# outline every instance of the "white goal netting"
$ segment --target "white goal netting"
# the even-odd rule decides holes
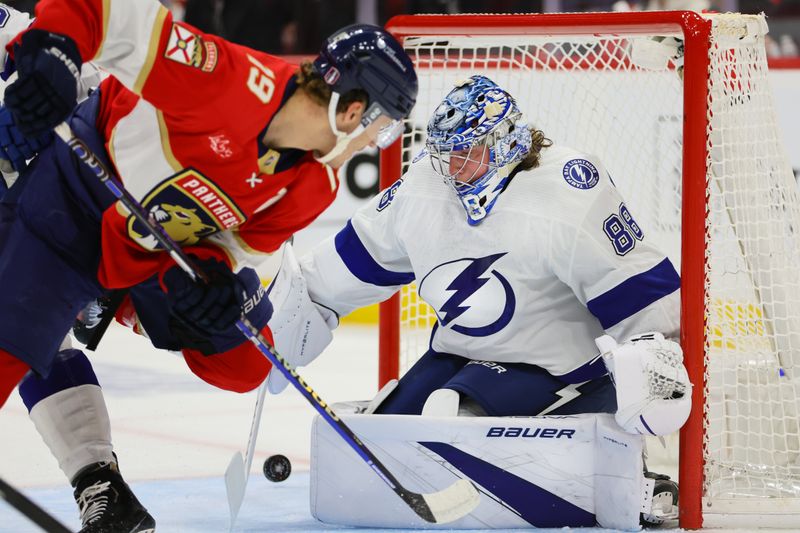
[[[422,148],[428,116],[456,82],[473,74],[487,75],[515,96],[529,121],[556,143],[569,145],[600,157],[647,237],[659,243],[679,270],[682,261],[705,263],[705,354],[686,354],[706,358],[706,404],[694,406],[705,411],[704,463],[705,467],[704,500],[707,512],[763,512],[773,502],[785,513],[800,512],[800,437],[798,426],[800,343],[800,206],[796,184],[781,145],[768,81],[763,39],[766,26],[762,17],[721,14],[713,18],[708,78],[709,106],[705,116],[684,115],[684,83],[673,58],[645,68],[631,60],[631,51],[652,36],[594,35],[482,35],[473,27],[468,35],[425,35],[406,37],[404,45],[414,61],[420,80],[420,95],[403,140],[403,169]],[[681,257],[683,136],[684,120],[705,122],[707,158],[705,181],[705,212],[694,215],[706,218],[706,252],[697,257]],[[411,288],[401,294],[401,375],[426,349],[435,315]]]

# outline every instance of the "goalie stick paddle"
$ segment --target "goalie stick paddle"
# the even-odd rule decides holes
[[[225,472],[224,477],[230,513],[230,531],[232,531],[245,495],[251,467],[261,419],[267,386],[266,378],[259,387],[246,450],[244,458],[239,451],[233,455]],[[290,245],[295,240],[293,235],[287,241]]]
[[[0,478],[0,496],[14,508],[48,533],[71,533],[71,531],[43,509],[27,497]]]
[[[252,421],[247,448],[243,459],[241,452],[235,452],[226,470],[224,477],[230,513],[230,530],[232,531],[244,498],[245,493],[259,428],[267,386],[266,379],[258,388],[256,404]]]
[[[235,325],[244,335],[286,378],[366,463],[417,515],[427,522],[438,523],[450,522],[465,516],[479,504],[480,496],[474,485],[466,479],[460,479],[441,491],[426,494],[413,492],[402,486],[386,467],[336,414],[330,407],[283,358],[243,314]],[[113,176],[86,144],[76,137],[68,125],[63,122],[54,128],[56,134],[70,147],[73,152],[132,214],[138,219],[184,271],[194,280],[208,280],[194,263],[157,222],[145,213],[144,208]]]

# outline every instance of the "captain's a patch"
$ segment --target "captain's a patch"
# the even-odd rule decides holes
[[[233,201],[229,198],[207,178],[194,169],[189,168],[164,180],[145,196],[142,202],[144,209],[167,233],[180,246],[189,246],[214,233],[238,226],[247,219]],[[127,232],[131,238],[145,248],[150,250],[161,248],[156,240],[136,217],[129,216],[127,222]]]
[[[178,24],[173,23],[167,47],[164,54],[166,58],[188,66],[194,67],[206,72],[212,72],[217,64],[218,53],[216,43],[204,40],[201,36]]]

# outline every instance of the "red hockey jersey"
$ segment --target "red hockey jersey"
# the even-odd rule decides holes
[[[309,152],[278,153],[260,143],[292,80],[296,67],[275,57],[234,44],[173,20],[169,11],[155,0],[40,0],[32,27],[68,35],[77,42],[83,61],[91,61],[113,75],[103,82],[97,124],[116,172],[125,186],[162,225],[176,242],[201,254],[228,258],[234,264],[256,264],[262,260],[255,255],[274,252],[285,239],[314,220],[334,200],[339,184],[334,170],[316,161]],[[172,265],[165,252],[155,251],[156,243],[118,202],[104,212],[102,226],[102,257],[98,274],[101,284],[110,288],[131,286]]]

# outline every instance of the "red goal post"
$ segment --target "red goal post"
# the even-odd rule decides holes
[[[796,390],[794,382],[778,381],[784,419],[770,418],[755,439],[736,435],[759,424],[758,399],[773,390],[759,384],[765,371],[770,382],[788,376],[793,380],[800,345],[794,337],[800,311],[800,288],[788,265],[800,245],[796,235],[779,235],[800,220],[796,194],[786,180],[791,171],[782,152],[769,96],[763,40],[767,28],[763,17],[734,15],[703,16],[692,12],[640,12],[509,15],[421,15],[393,17],[386,28],[403,41],[420,75],[420,99],[402,140],[381,154],[381,189],[396,181],[419,146],[427,117],[458,75],[488,74],[517,97],[529,121],[540,127],[539,112],[569,102],[559,113],[577,129],[589,130],[608,121],[613,127],[604,135],[578,139],[567,129],[553,139],[598,155],[617,181],[638,220],[650,209],[659,235],[675,240],[671,256],[682,276],[681,341],[693,387],[693,413],[680,435],[681,527],[759,522],[760,514],[772,514],[774,526],[800,525],[800,453],[797,429],[785,418],[797,413],[797,401],[785,390]],[[398,294],[380,306],[379,384],[396,377],[422,352],[401,355],[403,310]],[[636,45],[657,36],[674,36],[686,44],[682,79],[677,75],[675,59],[665,60],[657,79],[656,67],[637,64],[629,55]],[[677,180],[642,193],[624,182],[632,177],[645,181],[652,174],[657,181]],[[628,162],[630,152],[649,151],[637,143],[647,137],[655,148],[650,160]],[[784,219],[762,218],[780,231],[767,235],[754,220],[762,211]],[[749,156],[747,136],[760,143],[765,137],[764,156]],[[676,108],[653,114],[650,126],[645,111],[674,100]],[[524,94],[528,85],[554,83],[553,100],[539,100],[548,90],[542,84]],[[642,101],[630,85],[642,81],[641,93],[654,93],[652,102]],[[770,198],[763,207],[742,207],[765,196]],[[546,135],[559,128],[557,115],[549,126],[542,127]],[[620,137],[621,148],[602,143],[609,138]],[[748,129],[753,116],[760,116],[759,129]],[[572,88],[566,79],[590,79]],[[793,205],[775,209],[775,201]],[[744,513],[749,521],[742,522],[736,513]],[[638,127],[650,127],[644,136]],[[619,133],[630,125],[631,134]],[[775,266],[772,256],[782,254]]]

